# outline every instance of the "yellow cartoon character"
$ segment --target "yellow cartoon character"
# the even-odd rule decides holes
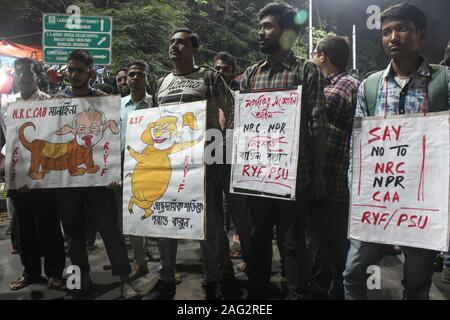
[[[144,210],[144,215],[140,218],[143,220],[151,216],[153,213],[152,207],[154,202],[161,198],[167,190],[171,176],[172,169],[169,155],[192,147],[201,141],[202,137],[191,141],[179,142],[184,127],[187,126],[194,131],[198,131],[197,120],[192,112],[187,112],[182,117],[180,122],[176,116],[171,115],[162,117],[155,122],[148,124],[146,129],[141,136],[141,140],[148,145],[141,153],[136,152],[132,147],[126,146],[130,154],[137,162],[137,163],[132,175],[132,191],[133,195],[130,199],[128,207],[130,213],[133,214],[133,205],[135,204],[139,207]]]

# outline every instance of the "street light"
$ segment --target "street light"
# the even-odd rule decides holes
[[[313,46],[313,42],[312,23],[312,7],[313,3],[311,2],[314,0],[309,0],[309,38],[309,47],[308,45],[309,51],[309,57],[310,61],[312,58]]]

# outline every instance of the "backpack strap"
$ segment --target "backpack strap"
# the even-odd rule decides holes
[[[369,116],[373,116],[375,112],[376,102],[384,70],[375,73],[369,76],[366,80],[364,84],[364,88],[366,104],[368,109],[368,114]]]
[[[432,74],[431,76],[431,80],[428,85],[430,111],[437,112],[442,111],[446,111],[449,109],[448,102],[448,85],[449,81],[448,76],[448,70],[446,66],[434,65],[430,65]]]
[[[214,77],[215,71],[211,70],[206,70],[205,68],[204,75],[204,83],[206,87],[207,85],[207,100],[209,100],[213,98],[213,93]]]
[[[158,97],[158,93],[161,86],[166,77],[174,71],[170,71],[162,77],[159,78],[156,82],[155,94],[154,94],[153,98],[153,102],[152,107],[158,107],[158,102],[157,104]]]

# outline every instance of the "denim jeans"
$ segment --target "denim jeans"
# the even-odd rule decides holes
[[[372,265],[378,265],[389,247],[389,245],[359,241],[352,239],[350,242],[350,247],[347,258],[346,268],[343,274],[345,295],[346,300],[363,300],[367,299],[367,279],[369,275],[367,272],[367,268]],[[429,293],[431,285],[431,278],[433,274],[433,265],[437,252],[431,250],[402,246],[401,248],[405,256],[405,262],[403,268],[403,278],[402,283],[404,288],[403,295],[403,299],[414,300],[424,300],[429,299]]]

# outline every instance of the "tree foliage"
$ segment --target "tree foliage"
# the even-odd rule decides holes
[[[266,0],[50,0],[1,0],[0,5],[0,37],[42,32],[42,13],[65,13],[68,6],[73,4],[81,6],[81,15],[113,15],[113,69],[124,66],[132,59],[142,59],[148,62],[153,73],[159,76],[172,68],[168,55],[169,37],[176,27],[187,26],[199,35],[201,40],[201,48],[196,61],[199,65],[212,65],[212,58],[218,51],[227,51],[237,58],[238,71],[242,72],[248,66],[263,58],[259,50],[258,37],[258,11],[270,1]],[[383,68],[387,60],[380,43],[379,30],[368,30],[366,26],[366,8],[373,1],[367,0],[342,0],[338,1],[316,0],[313,15],[314,28],[313,35],[315,44],[326,35],[336,34],[350,36],[352,24],[357,25],[357,54],[360,73]],[[293,48],[295,54],[304,57],[308,57],[308,28],[304,28]],[[14,41],[40,45],[42,35],[14,39]],[[308,8],[308,0],[286,0],[306,13]],[[377,0],[377,4],[383,9],[399,1],[395,0]],[[424,0],[410,0],[423,6]],[[433,41],[434,48],[440,43]],[[355,12],[361,13],[355,17]]]
[[[307,31],[302,33],[297,40],[292,49],[295,55],[307,59],[309,58],[309,53],[308,49],[309,45],[309,32]],[[332,31],[327,31],[323,29],[319,28],[313,28],[312,34],[313,36],[313,49],[320,40],[328,36],[334,36],[337,34]]]

